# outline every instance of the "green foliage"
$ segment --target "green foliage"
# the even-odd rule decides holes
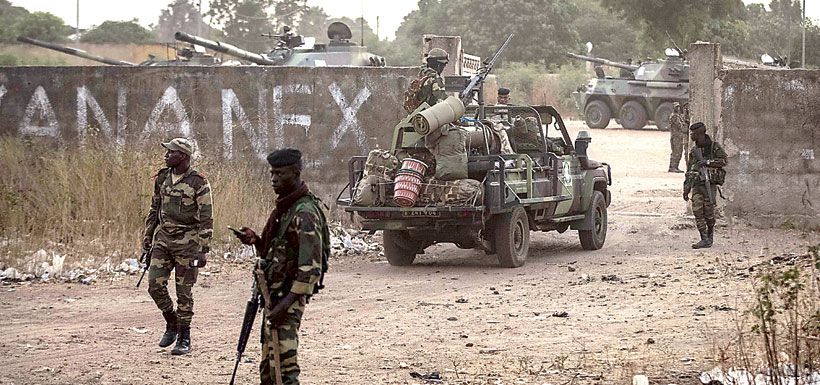
[[[256,1],[246,0],[237,5],[233,17],[227,20],[224,27],[225,37],[227,42],[249,51],[258,52],[265,52],[271,49],[275,42],[269,38],[263,37],[262,34],[267,34],[274,33],[274,26],[273,22],[266,12],[263,4]]]
[[[511,90],[512,103],[529,102],[529,97],[532,93],[534,84],[537,78],[544,72],[542,66],[535,64],[529,64],[517,62],[507,62],[503,68],[500,68],[495,72],[498,80],[498,84]]]
[[[329,15],[320,7],[309,7],[302,15],[297,27],[297,33],[307,37],[315,37],[318,41],[322,41],[326,40],[326,31],[329,24]]]
[[[0,66],[18,66],[20,61],[18,57],[10,54],[0,54]]]
[[[157,41],[162,42],[175,42],[174,34],[179,31],[195,34],[207,38],[213,37],[214,33],[209,25],[203,21],[203,16],[195,5],[189,0],[174,0],[167,8],[162,10],[157,24],[154,29],[154,33],[157,37]]]
[[[563,108],[562,113],[568,115],[572,112],[577,112],[576,107],[571,95],[580,85],[585,84],[590,77],[589,73],[586,69],[584,64],[578,63],[572,63],[560,67],[557,72],[559,76],[558,96]]]
[[[12,6],[7,0],[0,0],[0,23],[3,27],[0,30],[0,42],[14,42],[18,36],[25,36],[41,40],[53,42],[63,42],[67,40],[66,36],[72,33],[72,29],[66,25],[62,19],[50,13],[44,12],[37,12],[31,13],[21,7]]]
[[[680,44],[685,44],[696,41],[701,37],[709,22],[715,19],[721,19],[730,15],[743,5],[741,0],[655,0],[651,1],[639,0],[600,0],[603,6],[610,10],[623,13],[627,21],[643,27],[644,35],[644,40],[648,48],[657,51],[661,51],[670,45],[666,32],[670,34],[672,38]]]
[[[154,35],[148,30],[136,23],[136,19],[129,21],[106,21],[83,34],[81,38],[81,42],[88,43],[102,43],[137,44],[148,43],[154,41]]]
[[[540,63],[545,67],[562,63],[566,60],[562,52],[574,49],[578,43],[578,35],[571,26],[571,18],[575,8],[569,0],[540,0],[530,1],[520,0],[498,1],[456,0],[443,1],[437,0],[419,0],[419,8],[406,16],[404,21],[397,31],[395,56],[388,57],[389,62],[407,65],[419,65],[422,34],[457,35],[462,37],[462,45],[465,52],[483,57],[491,55],[509,33],[517,34],[501,59],[525,63]]]
[[[579,0],[575,2],[577,10],[573,16],[572,27],[578,32],[580,43],[592,42],[593,46],[591,55],[617,61],[624,61],[629,58],[642,57],[647,54],[641,41],[640,30],[635,24],[626,22],[620,12],[610,12],[603,8],[597,0]],[[586,50],[579,47],[575,52],[586,54]]]

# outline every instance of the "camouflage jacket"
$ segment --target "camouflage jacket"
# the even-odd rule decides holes
[[[147,239],[153,238],[153,244],[162,246],[171,251],[190,250],[197,247],[207,253],[213,230],[211,187],[205,177],[191,167],[174,183],[172,179],[170,168],[164,168],[157,173],[154,185],[154,192],[151,202],[150,210],[145,221],[146,226],[145,235]]]
[[[688,133],[689,125],[689,118],[685,114],[673,112],[670,116],[670,132],[677,132]]]
[[[417,99],[431,106],[435,105],[437,103],[446,99],[447,95],[445,89],[444,80],[434,69],[424,66],[420,69],[419,78],[428,77],[421,86],[419,98]]]
[[[707,134],[707,144],[702,149],[703,158],[709,163],[706,167],[711,182],[715,185],[722,185],[725,179],[725,170],[723,169],[727,164],[727,155],[725,151],[719,143],[715,142]],[[694,152],[696,145],[691,148],[686,159],[687,169],[685,176],[684,189],[690,189],[694,187],[704,185],[704,181],[702,181]]]
[[[329,234],[325,216],[314,197],[310,195],[303,197],[296,201],[282,218],[279,230],[263,256],[259,258],[257,267],[264,273],[269,292],[272,297],[282,297],[288,292],[308,296],[314,294],[314,288],[321,277],[323,264],[324,242],[329,242]]]

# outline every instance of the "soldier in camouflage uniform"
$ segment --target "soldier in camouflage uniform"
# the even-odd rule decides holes
[[[441,74],[445,67],[449,61],[449,56],[447,52],[439,48],[433,48],[428,53],[426,59],[426,65],[421,67],[418,78],[410,84],[410,88],[405,93],[407,99],[412,100],[405,100],[405,108],[407,112],[411,112],[421,104],[426,102],[430,107],[447,98],[444,80]]]
[[[678,167],[684,150],[686,146],[686,138],[689,126],[689,119],[688,102],[684,106],[675,101],[673,112],[670,116],[670,134],[671,154],[668,172],[677,173],[684,173]]]
[[[691,138],[695,145],[690,151],[687,158],[687,169],[685,177],[683,196],[684,200],[688,200],[691,192],[691,204],[697,227],[701,237],[700,241],[691,246],[696,249],[711,247],[713,243],[715,220],[714,212],[715,204],[709,200],[704,181],[701,176],[700,171],[701,167],[705,167],[710,181],[711,194],[716,200],[717,186],[722,185],[725,179],[725,172],[724,168],[727,164],[727,155],[721,145],[713,141],[710,136],[706,134],[706,128],[703,123],[698,122],[690,126]],[[694,152],[697,147],[702,151],[703,161],[699,163]]]
[[[190,166],[193,144],[188,140],[180,137],[162,144],[167,150],[165,157],[166,167],[157,172],[149,214],[146,219],[146,227],[143,248],[150,251],[151,260],[148,291],[166,320],[166,330],[158,344],[162,347],[170,346],[176,339],[176,344],[171,353],[175,355],[187,354],[190,349],[190,325],[193,314],[193,303],[192,288],[196,281],[199,267],[204,267],[213,229],[211,188],[205,177]],[[177,311],[167,289],[167,285],[172,269],[175,275],[177,302]]]
[[[237,236],[243,243],[255,246],[258,257],[255,273],[257,284],[265,302],[262,332],[262,354],[260,366],[261,384],[276,384],[277,370],[281,373],[279,377],[284,385],[299,384],[300,369],[297,361],[298,333],[303,312],[309,297],[321,288],[321,278],[326,267],[326,259],[329,254],[329,234],[325,216],[320,206],[320,202],[308,189],[306,185],[300,178],[302,168],[301,153],[294,149],[282,149],[271,153],[267,158],[270,165],[271,182],[277,195],[276,206],[269,218],[260,237],[252,230],[243,226]]]

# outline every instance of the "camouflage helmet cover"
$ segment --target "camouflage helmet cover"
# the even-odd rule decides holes
[[[444,50],[440,48],[432,48],[427,54],[426,59],[429,63],[429,61],[437,61],[446,63],[449,62],[449,54]]]

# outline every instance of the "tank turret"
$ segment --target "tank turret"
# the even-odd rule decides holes
[[[22,36],[20,36],[16,40],[23,43],[30,44],[75,56],[109,65],[120,66],[135,66],[136,64],[124,61],[113,59],[91,54],[83,50],[78,49],[58,44],[46,42]]]

